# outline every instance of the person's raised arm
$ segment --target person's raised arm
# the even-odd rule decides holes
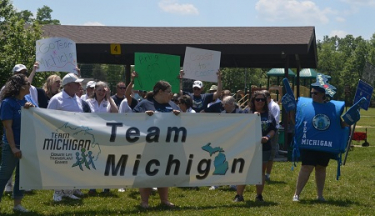
[[[222,88],[221,73],[220,69],[219,71],[218,69],[217,75],[218,79],[218,83],[217,90],[214,94],[213,97],[213,101],[214,101],[221,96]]]
[[[137,76],[138,78],[138,75],[134,70],[131,74],[131,78],[130,82],[127,87],[125,92],[125,96],[127,100],[128,105],[131,106],[132,101],[133,99],[131,95],[132,93],[134,81]]]
[[[106,98],[110,104],[110,112],[113,113],[118,113],[118,108],[114,101],[110,95],[110,90],[107,88],[105,88],[106,94]]]
[[[77,65],[75,69],[77,71],[77,75],[80,79],[81,77],[81,72],[79,68],[78,67]]]
[[[182,70],[181,69],[178,77],[180,86],[179,87],[180,92],[179,90],[180,97],[182,94],[183,96],[183,83],[184,71]]]
[[[31,85],[34,78],[36,71],[39,67],[39,62],[35,62],[33,66],[33,68],[29,76],[28,77],[28,81]]]

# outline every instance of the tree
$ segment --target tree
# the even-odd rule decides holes
[[[1,7],[0,14],[0,30],[1,32],[0,37],[0,86],[4,85],[5,81],[12,75],[12,71],[11,71],[15,64],[21,63],[26,65],[30,70],[35,60],[35,41],[41,38],[41,30],[40,26],[36,22],[26,26],[24,19],[19,19],[19,15],[15,10],[8,0],[5,0],[0,3]]]
[[[41,8],[38,8],[37,13],[36,21],[40,24],[44,25],[47,24],[60,25],[60,21],[55,19],[52,19],[51,14],[54,11],[51,8],[45,5]]]
[[[33,15],[31,11],[27,10],[22,10],[24,11],[18,12],[15,14],[20,18],[18,19],[23,19],[25,22],[26,23],[30,24],[34,22]]]

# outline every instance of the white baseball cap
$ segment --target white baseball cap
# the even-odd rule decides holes
[[[193,86],[194,89],[196,87],[200,89],[203,87],[203,83],[201,81],[197,80],[198,81],[194,81]]]
[[[89,81],[88,83],[87,81],[86,88],[95,88],[96,82],[94,81]]]
[[[66,86],[65,85],[73,82],[77,83],[81,83],[83,80],[84,79],[79,79],[74,73],[70,73],[66,75],[65,75],[62,80],[62,86]]]
[[[16,73],[21,71],[22,70],[27,70],[26,66],[22,64],[18,64],[16,65],[15,65],[12,71],[14,72],[12,73]]]

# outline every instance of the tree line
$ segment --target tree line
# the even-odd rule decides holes
[[[60,25],[60,21],[52,18],[52,14],[53,10],[47,6],[37,9],[36,19],[31,11],[25,10],[19,12],[15,9],[10,0],[1,0],[0,6],[0,86],[3,86],[6,81],[12,74],[12,69],[14,65],[20,63],[24,64],[31,69],[35,60],[35,42],[43,37],[41,27],[46,24]],[[345,96],[350,99],[346,102],[351,102],[354,97],[358,81],[361,78],[366,62],[375,65],[375,32],[370,39],[366,40],[361,37],[354,37],[351,35],[347,35],[343,38],[336,36],[332,37],[326,36],[321,40],[317,40],[317,48],[318,64],[317,71],[332,77],[330,83],[338,89],[334,99],[339,100],[345,100]],[[223,89],[229,89],[234,93],[235,91],[249,89],[252,85],[264,87],[267,86],[267,72],[272,68],[222,68],[222,77]],[[91,77],[98,80],[107,81],[110,86],[115,86],[116,83],[121,80],[125,81],[125,69],[123,65],[113,65],[79,64],[83,77]],[[33,84],[41,87],[45,80],[51,73],[36,73]],[[270,85],[279,85],[276,78],[271,78]],[[211,84],[207,83],[204,88],[208,90]],[[351,91],[345,95],[345,87]],[[290,68],[295,72],[296,68]],[[66,73],[60,73],[61,77]],[[374,82],[369,84],[374,86]]]

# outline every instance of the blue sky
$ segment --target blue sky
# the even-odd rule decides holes
[[[189,26],[193,27],[206,26],[239,26],[243,27],[260,26],[315,26],[317,39],[322,39],[324,35],[344,37],[349,33],[355,37],[361,36],[365,39],[370,39],[375,32],[374,22],[375,18],[375,0],[322,0],[318,1],[300,0],[187,0],[72,0],[57,1],[53,0],[13,0],[13,4],[17,10],[29,10],[36,16],[37,9],[47,5],[53,10],[52,19],[58,19],[64,25],[91,25],[114,26],[179,26],[184,27]]]

